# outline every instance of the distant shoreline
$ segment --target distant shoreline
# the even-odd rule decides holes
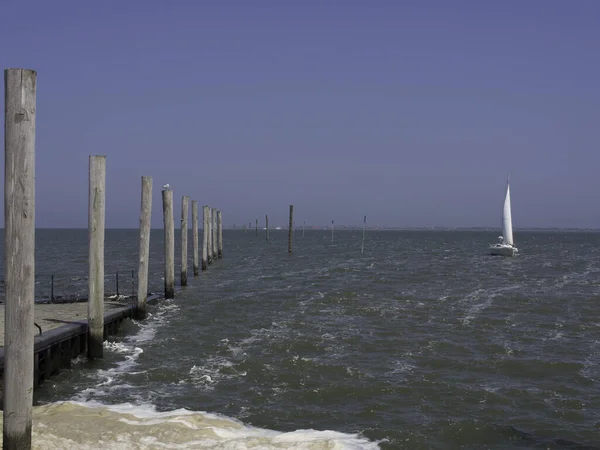
[[[366,231],[449,231],[492,232],[496,231],[501,232],[498,227],[393,227],[379,226],[366,227]],[[567,228],[545,227],[525,227],[523,228],[514,228],[514,232],[600,232],[600,228]],[[362,226],[350,226],[336,225],[336,232],[341,231],[362,231]],[[53,227],[49,228],[39,227],[35,230],[87,230],[87,228],[65,228]],[[306,226],[305,231],[330,231],[329,227],[316,227]],[[229,231],[249,231],[254,232],[254,228],[251,229],[235,228],[223,228]],[[106,228],[107,231],[130,230],[139,230],[139,228]],[[288,232],[287,228],[277,230],[273,228],[269,232]],[[162,230],[162,228],[152,228],[152,231]],[[303,228],[295,227],[296,233]],[[4,232],[4,228],[0,228],[0,231]],[[260,231],[265,232],[261,227]]]

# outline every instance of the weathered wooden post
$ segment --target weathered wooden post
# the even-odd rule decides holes
[[[218,258],[222,258],[223,256],[223,248],[222,227],[222,214],[220,210],[218,210],[217,213],[217,229],[218,233],[217,238],[218,248],[217,250],[218,254]]]
[[[5,86],[5,168],[4,203],[5,207],[4,254],[5,299],[4,362],[3,449],[31,449],[31,441],[34,362],[34,305],[35,273],[35,142],[36,120],[36,88],[37,72],[25,69],[7,69],[4,74]]]
[[[211,227],[212,235],[211,239],[212,245],[211,249],[212,253],[212,256],[213,260],[217,260],[217,215],[216,208],[211,208],[211,216],[212,220],[211,224],[212,228]]]
[[[289,220],[288,241],[288,252],[292,254],[292,243],[293,223],[293,205],[290,205],[289,214]]]
[[[106,168],[106,156],[89,156],[89,213],[88,217],[89,239],[89,264],[88,283],[89,287],[88,304],[88,327],[89,331],[88,358],[103,358],[104,316],[104,252],[105,230],[105,190]]]
[[[214,226],[213,215],[213,208],[209,207],[209,223],[208,234],[209,232],[208,241],[208,250],[209,264],[212,264],[214,262],[213,253],[213,247],[214,243],[213,238],[214,238],[213,231]]]
[[[199,274],[199,260],[198,223],[198,204],[196,200],[192,200],[192,223],[193,231],[192,235],[193,239],[193,273],[196,278]]]
[[[166,299],[174,298],[174,274],[175,270],[174,263],[174,227],[173,204],[173,191],[167,188],[162,191],[163,210],[164,230],[165,260],[164,286]]]
[[[210,218],[209,206],[205,205],[203,208],[203,247],[202,266],[202,270],[207,270],[208,265],[211,261],[210,260],[208,250],[210,239],[209,232],[210,224],[209,226]]]
[[[140,320],[146,318],[148,286],[149,254],[151,222],[152,194],[153,181],[151,176],[142,176],[141,210],[140,217],[139,259],[138,270],[138,282],[137,303],[136,318]]]
[[[188,255],[188,219],[189,215],[188,211],[189,205],[189,196],[182,196],[181,225],[181,286],[187,286]]]
[[[268,215],[265,216],[266,220],[266,226],[265,224],[266,230],[266,241],[269,242],[269,228]]]

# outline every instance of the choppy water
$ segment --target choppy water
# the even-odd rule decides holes
[[[521,253],[516,259],[486,256],[487,244],[495,241],[496,232],[368,232],[364,255],[360,254],[361,232],[339,231],[333,244],[328,232],[296,232],[293,255],[287,254],[287,231],[273,232],[267,245],[263,234],[224,231],[225,257],[195,279],[172,300],[152,304],[148,321],[128,324],[123,333],[105,344],[105,361],[90,363],[80,359],[74,368],[45,383],[36,395],[35,431],[38,448],[358,448],[445,449],[600,448],[600,233],[515,233]],[[86,273],[87,231],[42,230],[38,231],[38,272]],[[137,231],[107,231],[107,273],[136,268]],[[162,289],[162,232],[152,233],[152,290]]]

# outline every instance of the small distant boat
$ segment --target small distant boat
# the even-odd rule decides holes
[[[507,175],[507,180],[506,191],[503,210],[502,223],[502,231],[503,235],[498,238],[500,242],[490,245],[489,250],[492,255],[509,256],[514,256],[518,251],[517,247],[514,246],[512,227],[511,207],[510,192],[509,179]]]

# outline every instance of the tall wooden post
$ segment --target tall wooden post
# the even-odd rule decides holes
[[[288,241],[288,252],[292,254],[292,248],[293,220],[293,205],[290,205],[289,214],[289,220]]]
[[[165,298],[169,299],[174,297],[174,274],[175,270],[174,263],[174,228],[173,205],[173,191],[169,189],[162,190],[164,230],[165,258],[165,267],[164,280]]]
[[[209,207],[205,205],[203,208],[203,234],[202,257],[202,271],[207,270],[209,261],[208,254],[209,232]]]
[[[210,253],[213,260],[213,261],[217,259],[217,255],[216,246],[217,246],[216,239],[216,212],[215,208],[211,207],[211,245],[209,249],[209,253]]]
[[[4,74],[5,84],[5,130],[4,239],[5,316],[4,345],[4,392],[3,449],[31,449],[31,441],[34,358],[34,298],[35,276],[35,142],[36,120],[36,90],[37,72],[25,69],[7,69]]]
[[[208,269],[208,206],[203,206],[202,209],[202,270]]]
[[[195,277],[199,275],[199,261],[198,222],[198,204],[196,200],[192,200],[192,224],[193,230],[192,234],[193,240],[193,273]]]
[[[269,226],[268,215],[265,216],[266,222],[266,241],[269,242]]]
[[[89,219],[88,223],[89,235],[89,264],[88,283],[89,287],[88,306],[88,326],[89,330],[88,355],[90,359],[103,357],[104,319],[104,258],[105,224],[105,190],[106,168],[106,156],[89,156]]]
[[[222,214],[220,210],[218,210],[217,213],[217,246],[218,258],[222,258],[223,256],[223,248],[222,227]]]
[[[136,318],[140,320],[146,317],[148,285],[149,255],[150,239],[151,221],[152,191],[153,181],[151,177],[147,176],[142,176],[142,187],[141,204],[140,227],[139,254],[138,279],[137,308],[136,313]]]
[[[181,286],[187,286],[188,257],[188,219],[189,215],[188,211],[189,205],[189,196],[182,196],[181,225]]]

